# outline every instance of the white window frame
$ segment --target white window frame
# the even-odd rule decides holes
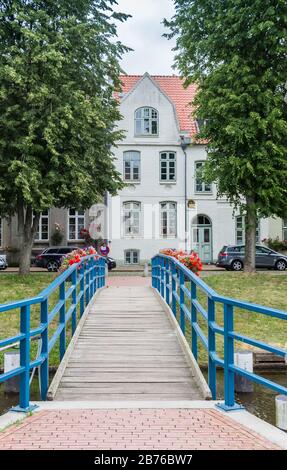
[[[41,213],[40,216],[38,230],[36,234],[35,241],[36,242],[49,242],[50,238],[50,211],[48,210],[44,212],[46,213]],[[43,238],[43,219],[47,219],[47,225],[48,227],[47,232],[48,236],[47,238]]]
[[[198,177],[198,167],[199,165],[202,169],[204,167],[205,163],[205,161],[201,160],[197,161],[195,161],[195,186],[195,193],[200,194],[212,194],[212,184],[210,183],[206,183],[203,179]],[[202,189],[198,189],[198,184],[200,184]]]
[[[83,212],[83,214],[79,214],[79,211],[77,210],[73,209],[69,209],[68,212],[68,218],[67,235],[68,241],[81,241],[84,239],[80,237],[80,231],[83,229],[81,228],[85,228],[85,211],[80,211],[81,212]],[[70,219],[73,219],[71,218],[75,218],[75,238],[71,238],[70,235]],[[79,225],[79,219],[83,219],[84,222],[83,227],[80,228]],[[75,210],[75,214],[70,214],[71,210]]]
[[[141,178],[141,153],[138,151],[133,150],[129,151],[125,151],[123,154],[123,173],[124,181],[127,182],[140,182]],[[130,163],[130,178],[127,178],[126,163]],[[135,178],[135,168],[139,169],[138,170],[138,178]]]
[[[124,264],[127,265],[136,265],[140,264],[140,250],[136,249],[126,249],[124,252]],[[127,254],[130,253],[130,258],[131,262],[129,264],[127,261]],[[137,258],[137,262],[134,262],[134,258],[133,254],[135,254],[136,252]]]
[[[238,245],[245,245],[245,216],[243,215],[239,215],[235,217],[235,244]],[[257,244],[260,243],[260,221],[257,222],[256,233],[256,242]],[[241,242],[237,241],[239,240],[238,233],[239,231],[242,232],[240,239],[242,239],[242,241]],[[238,220],[241,219],[242,219],[241,226],[241,228],[238,228]]]
[[[160,237],[163,238],[176,238],[177,236],[177,203],[173,201],[164,201],[160,203]],[[166,220],[166,229],[167,233],[165,234],[163,228],[164,230],[164,225],[163,220],[165,214]],[[172,228],[171,222],[173,216],[175,222],[174,226],[174,230],[172,230],[171,226]],[[166,208],[162,207],[164,206],[168,206]]]
[[[159,132],[159,113],[155,108],[147,106],[139,108],[135,111],[134,118],[134,135],[137,136],[158,136]],[[149,130],[150,131],[146,132],[145,125],[145,121],[148,121],[149,125]],[[153,122],[156,122],[156,132],[152,132]],[[137,132],[137,123],[140,123],[140,132]],[[155,115],[157,116],[153,116],[153,112]]]
[[[123,214],[123,234],[124,238],[141,237],[141,203],[137,201],[125,201],[122,206]],[[134,224],[135,219],[139,219],[137,225]],[[127,224],[127,221],[131,219],[131,223]],[[128,219],[128,213],[130,213],[130,217]],[[126,207],[131,204],[130,208]],[[136,213],[138,215],[135,217]]]
[[[177,179],[177,157],[176,152],[170,151],[164,151],[160,152],[160,165],[159,169],[160,173],[160,182],[165,184],[176,183]],[[166,163],[166,179],[163,179],[162,174],[162,169],[163,163]],[[171,173],[171,163],[175,164],[174,165],[174,179],[171,179],[170,175]],[[163,159],[163,157],[165,154],[167,158]]]
[[[287,241],[287,218],[286,218],[282,220],[282,239],[283,241]]]

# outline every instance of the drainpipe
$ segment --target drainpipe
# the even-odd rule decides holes
[[[190,145],[191,141],[191,139],[183,136],[181,136],[181,147],[183,151],[184,155],[184,194],[185,214],[185,251],[187,251],[188,231],[188,221],[187,202],[187,154],[186,150],[189,145]]]

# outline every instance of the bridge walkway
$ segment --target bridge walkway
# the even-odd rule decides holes
[[[157,294],[150,287],[122,286],[103,289],[96,298],[85,319],[81,330],[67,354],[51,387],[48,398],[58,401],[162,401],[201,400],[209,397],[209,390],[197,365],[193,360],[189,349],[178,326],[171,313],[167,311]]]

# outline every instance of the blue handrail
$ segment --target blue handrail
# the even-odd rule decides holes
[[[15,309],[20,309],[20,331],[18,335],[0,340],[0,348],[20,342],[20,367],[5,373],[0,374],[0,383],[13,377],[20,376],[20,386],[19,405],[12,410],[28,412],[36,407],[30,403],[30,370],[36,367],[40,367],[40,387],[42,400],[46,399],[49,383],[49,355],[59,339],[59,346],[60,360],[62,360],[66,350],[66,329],[68,321],[71,320],[72,336],[77,328],[78,317],[77,312],[79,307],[79,317],[81,318],[87,305],[89,304],[97,290],[105,286],[105,259],[91,255],[84,258],[78,263],[73,265],[60,275],[46,288],[38,296],[14,302],[0,305],[0,315]],[[35,360],[31,362],[30,353],[30,338],[41,335],[42,344],[40,356]],[[31,330],[30,319],[30,310],[33,305],[40,305],[40,327]],[[59,293],[59,299],[55,306],[49,312],[49,298],[57,289]],[[49,325],[58,315],[59,323],[51,338],[49,338]],[[71,286],[66,290],[67,282],[71,282]],[[67,300],[71,301],[71,306],[67,308]]]
[[[161,254],[155,256],[152,260],[152,285],[171,308],[176,319],[179,309],[179,321],[182,332],[185,333],[186,325],[186,319],[191,325],[191,350],[197,362],[198,358],[198,339],[208,353],[208,383],[214,400],[216,397],[216,378],[217,366],[224,368],[224,403],[217,405],[227,411],[242,408],[235,402],[234,383],[235,373],[282,394],[287,395],[287,388],[266,379],[254,373],[242,369],[234,364],[234,340],[242,342],[276,354],[276,355],[287,358],[287,350],[276,347],[238,333],[234,331],[234,307],[242,309],[287,321],[287,312],[218,295],[216,292],[175,258]],[[215,313],[216,304],[222,304],[224,313],[224,326],[220,327],[216,322]],[[216,349],[216,334],[223,336],[224,340],[224,359],[219,358]],[[199,302],[197,294],[198,289],[207,296],[207,311]],[[198,322],[198,314],[207,322],[208,332],[207,338]],[[186,306],[186,297],[189,301],[190,307]],[[185,285],[190,282],[190,289]]]

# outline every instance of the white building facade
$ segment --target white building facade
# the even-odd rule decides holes
[[[142,76],[126,76],[122,77],[123,91],[118,97],[120,101],[120,109],[123,119],[119,125],[125,132],[125,137],[114,150],[117,168],[127,185],[117,196],[108,198],[108,223],[106,230],[111,249],[111,254],[119,264],[133,265],[149,262],[151,258],[163,248],[172,248],[197,251],[203,262],[210,263],[216,261],[219,250],[225,245],[244,242],[244,219],[238,214],[233,214],[233,209],[225,199],[217,198],[216,186],[205,184],[200,175],[206,156],[205,146],[196,144],[193,138],[197,131],[197,124],[192,120],[190,103],[196,91],[195,87],[184,90],[179,77],[150,76],[146,74]],[[280,220],[277,227],[273,220],[261,220],[258,229],[258,241],[278,233]],[[186,156],[182,147],[182,138],[191,138],[191,143],[186,149]]]

